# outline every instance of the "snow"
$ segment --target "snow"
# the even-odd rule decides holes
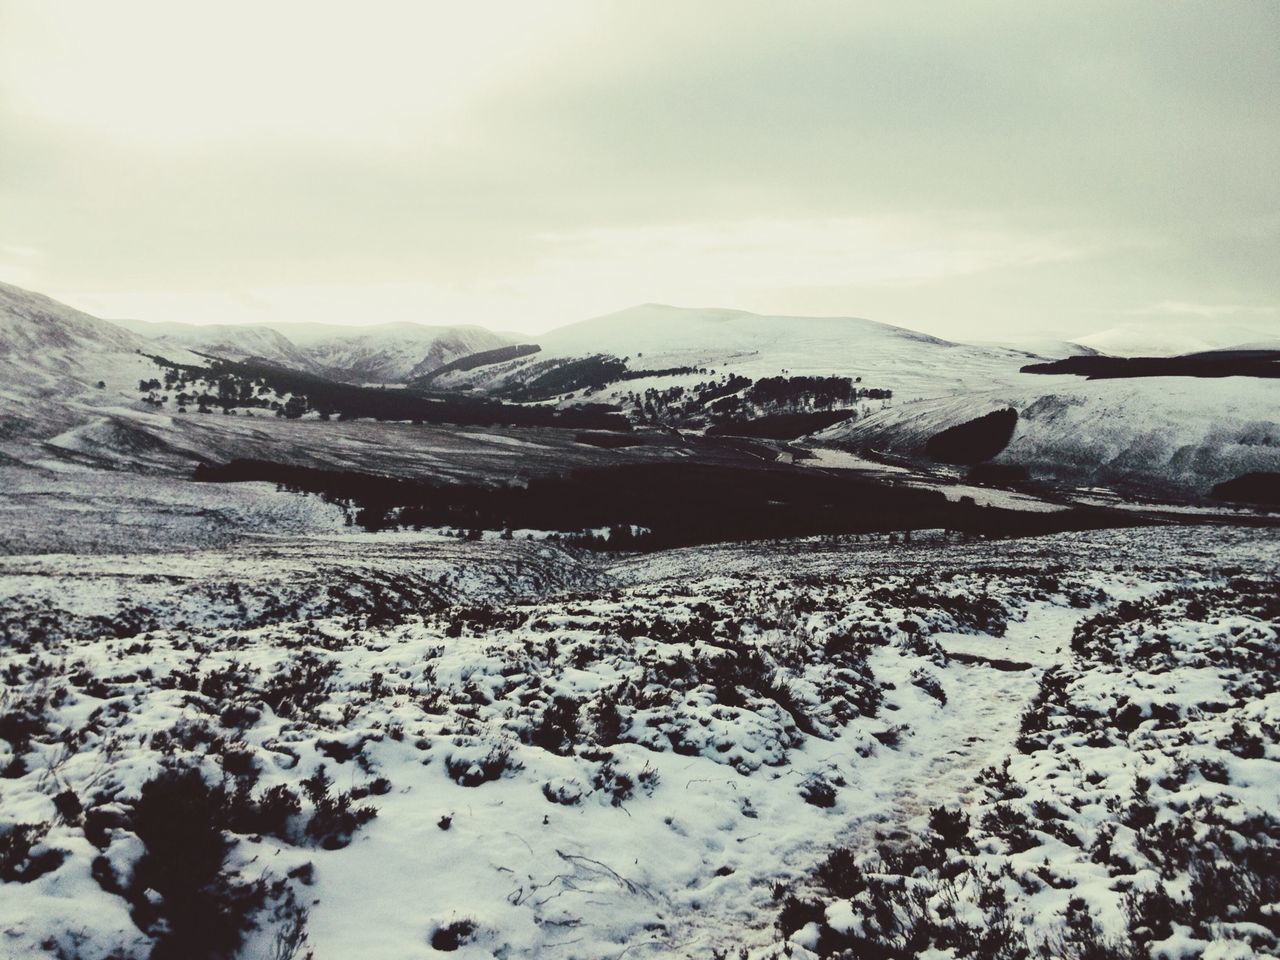
[[[543,351],[518,363],[480,369],[450,382],[494,383],[530,365],[557,358],[584,357],[605,354],[628,359],[632,370],[661,369],[688,366],[760,378],[785,374],[862,376],[866,387],[889,388],[902,398],[934,397],[957,391],[1014,383],[1027,355],[1009,349],[958,344],[903,328],[860,318],[765,316],[735,310],[686,308],[649,304],[559,328],[537,338]],[[687,378],[675,377],[656,383],[626,381],[620,389],[687,383]]]
[[[1245,323],[1203,316],[1179,319],[1167,316],[1145,320],[1135,320],[1113,327],[1091,332],[1075,338],[1076,343],[1106,354],[1121,356],[1173,356],[1190,353],[1242,347],[1252,343],[1274,342],[1280,334],[1280,323],[1273,319]]]
[[[1274,532],[1220,529],[1101,532],[997,543],[936,541],[893,547],[874,537],[696,548],[608,562],[539,543],[458,543],[423,533],[264,539],[257,547],[140,557],[17,557],[0,563],[0,590],[19,624],[46,610],[41,636],[19,636],[0,651],[5,710],[37,710],[43,722],[0,798],[0,822],[50,824],[42,848],[67,852],[61,864],[27,883],[0,884],[8,956],[42,956],[46,937],[83,956],[144,956],[151,939],[131,924],[125,898],[100,888],[89,869],[99,850],[51,805],[60,790],[123,816],[101,852],[124,880],[142,851],[127,813],[166,752],[216,781],[231,745],[256,759],[255,795],[275,785],[294,789],[323,762],[337,791],[364,790],[377,816],[332,850],[304,838],[309,799],[285,835],[236,834],[224,870],[241,879],[284,878],[310,862],[315,878],[287,881],[309,911],[307,934],[316,959],[422,957],[437,931],[464,919],[475,926],[458,954],[476,957],[702,956],[746,947],[756,958],[781,954],[777,896],[822,896],[826,929],[859,932],[865,902],[825,894],[813,871],[836,846],[865,861],[927,834],[930,810],[946,804],[968,812],[979,844],[964,870],[1010,870],[1009,909],[1037,936],[1052,935],[1071,894],[1083,896],[1109,931],[1119,923],[1122,888],[1081,850],[1040,832],[1037,847],[1019,853],[977,823],[999,803],[1025,809],[1041,797],[1067,812],[1069,828],[1097,834],[1142,769],[1155,781],[1186,759],[1224,761],[1226,783],[1195,776],[1150,790],[1166,814],[1206,798],[1237,821],[1272,802],[1280,785],[1274,744],[1250,760],[1214,746],[1234,724],[1264,732],[1280,721],[1277,694],[1251,695],[1224,713],[1187,712],[1187,725],[1148,724],[1095,744],[1090,711],[1219,702],[1252,673],[1222,652],[1277,640],[1256,599],[1280,560]],[[1163,949],[1211,948],[1224,958],[1273,941],[1243,922],[1171,933]],[[1164,623],[1178,658],[1169,669],[1144,661],[1142,623]],[[1025,713],[1049,709],[1049,748],[1019,751]],[[826,949],[822,922],[792,931],[787,949],[800,958]],[[103,632],[94,617],[117,617],[130,605],[150,610],[154,624]],[[343,586],[351,604],[329,610],[307,599],[308,581]],[[264,913],[244,955],[270,955],[279,925]],[[1005,765],[1026,794],[1015,801],[993,796],[989,774]],[[1066,671],[1068,700],[1035,707],[1052,671]],[[292,687],[288,678],[304,661],[324,666],[324,683]],[[1076,886],[1057,890],[1035,879],[1045,857]],[[558,697],[571,699],[568,728],[547,719]],[[753,662],[762,663],[727,683],[716,664]],[[481,763],[508,756],[484,783]],[[1114,849],[1137,854],[1121,828]],[[616,706],[621,724],[610,728],[604,705]],[[963,916],[984,915],[962,896]],[[250,711],[229,728],[230,709]]]
[[[868,417],[836,425],[816,436],[817,443],[870,448],[900,455],[918,455],[929,438],[940,431],[1000,409],[1014,408],[1019,415],[1013,438],[995,462],[1026,466],[1035,478],[1052,478],[1078,484],[1139,486],[1186,495],[1203,495],[1215,484],[1254,470],[1280,471],[1280,381],[1240,377],[1211,379],[1171,377],[1090,381],[1075,377],[1025,375],[1021,389],[991,389],[916,403],[898,403]]]
[[[297,369],[368,383],[403,383],[465,355],[510,344],[509,338],[472,325],[440,326],[412,323],[390,323],[363,325],[287,324],[276,327],[260,325],[204,325],[118,321],[122,325],[155,344],[154,350],[161,352],[174,346],[232,360],[263,359]]]

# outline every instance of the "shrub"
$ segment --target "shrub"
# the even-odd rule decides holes
[[[571,754],[579,734],[578,713],[582,704],[572,698],[558,694],[544,709],[528,734],[528,742],[558,755]]]
[[[430,940],[431,946],[436,950],[446,952],[456,951],[461,946],[471,942],[477,931],[477,926],[474,921],[467,919],[461,919],[437,928],[432,934]]]
[[[240,948],[246,931],[253,927],[253,916],[263,905],[266,895],[261,885],[238,882],[221,873],[229,846],[222,829],[225,795],[222,789],[210,786],[197,769],[167,769],[143,786],[141,795],[134,809],[132,827],[146,849],[134,868],[132,891],[135,919],[143,930],[158,936],[152,960],[194,960],[232,956]],[[161,895],[158,903],[144,895],[148,889]]]
[[[519,769],[519,764],[512,761],[510,749],[505,746],[496,746],[483,758],[477,761],[464,758],[448,757],[445,762],[448,775],[461,786],[475,788],[486,782],[497,781],[506,771]]]
[[[823,924],[825,920],[825,908],[819,900],[802,900],[790,894],[784,902],[777,921],[777,925],[785,938],[789,938],[796,932],[811,923]]]
[[[821,808],[833,808],[836,801],[836,789],[827,779],[819,775],[815,775],[805,780],[800,787],[800,793],[805,802]]]
[[[969,837],[970,820],[962,811],[941,807],[935,807],[930,811],[929,826],[934,836],[934,846],[941,850],[954,850],[965,853],[972,852],[974,847]]]
[[[865,890],[868,883],[856,863],[854,854],[850,849],[841,847],[832,851],[816,870],[816,875],[825,888],[835,897],[843,899],[851,898]]]
[[[353,798],[350,792],[332,792],[333,781],[325,773],[325,767],[322,763],[317,768],[313,776],[302,781],[303,788],[315,808],[305,828],[306,835],[325,849],[339,849],[349,844],[355,831],[376,817],[376,810],[369,806],[353,806]]]
[[[50,823],[14,824],[0,826],[0,882],[30,882],[60,866],[67,855],[65,851],[50,849],[33,856],[32,850],[43,842],[50,828]]]

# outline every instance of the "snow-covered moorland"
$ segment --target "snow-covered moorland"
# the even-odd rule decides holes
[[[0,952],[13,957],[428,957],[815,956],[888,957],[1230,957],[1274,953],[1280,929],[1275,803],[1280,787],[1276,533],[1227,528],[1103,532],[1004,542],[822,540],[696,548],[611,562],[520,543],[453,544],[415,565],[409,541],[330,538],[197,573],[188,583],[131,580],[124,561],[11,560],[5,602],[41,596],[39,630],[12,631],[0,659]],[[262,606],[263,594],[287,587],[308,598],[303,558],[313,556],[325,582],[341,577],[343,550],[359,588],[332,604],[318,594],[293,619]],[[214,583],[217,616],[202,619],[192,598],[202,577]],[[385,594],[372,605],[359,601],[372,583]],[[173,563],[213,564],[201,553]],[[103,588],[121,574],[129,590]]]

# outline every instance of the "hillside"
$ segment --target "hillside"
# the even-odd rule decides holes
[[[1275,320],[1241,323],[1210,317],[1196,317],[1189,319],[1164,318],[1134,321],[1114,327],[1087,333],[1073,339],[1076,343],[1105,354],[1117,356],[1172,356],[1214,350],[1238,348],[1244,345],[1274,341],[1280,333],[1280,324]]]
[[[154,371],[154,365],[139,352],[147,349],[147,341],[130,331],[67,306],[46,296],[0,283],[0,400],[9,400],[15,413],[34,414],[27,404],[31,397],[78,398],[94,405],[137,400],[137,379]],[[174,359],[196,361],[200,359],[180,350]]]
[[[54,389],[87,376],[83,361],[90,355],[133,353],[143,342],[125,330],[59,303],[47,297],[5,284],[0,284],[0,368],[4,373],[5,385],[10,388]]]
[[[414,323],[393,323],[369,325],[283,324],[278,327],[259,325],[200,325],[120,321],[122,325],[155,344],[157,353],[177,347],[231,360],[261,359],[296,369],[357,383],[402,383],[432,371],[456,359],[481,351],[506,346],[510,340],[478,326],[433,326]]]
[[[925,444],[932,435],[1000,409],[1011,408],[1019,413],[1013,437],[994,462],[1024,466],[1036,477],[1086,485],[1117,485],[1190,495],[1204,494],[1215,484],[1254,470],[1280,470],[1280,382],[1238,377],[1211,379],[1177,377],[1095,381],[1053,376],[1041,388],[999,389],[895,406],[855,422],[842,423],[814,437],[817,443],[923,459]]]
[[[510,340],[479,326],[429,326],[407,323],[397,323],[355,327],[331,327],[317,325],[289,332],[309,359],[323,372],[335,377],[353,382],[382,383],[403,383],[426,374],[456,359],[478,352],[508,345]]]
[[[274,328],[260,325],[239,325],[227,324],[199,325],[129,320],[114,321],[154,344],[153,352],[163,353],[176,347],[231,360],[260,359],[302,370],[314,371],[315,364],[298,345]]]
[[[558,328],[536,338],[542,352],[525,360],[441,378],[438,387],[469,385],[485,389],[499,389],[554,361],[603,355],[627,359],[632,371],[693,367],[757,378],[782,374],[861,377],[867,385],[889,389],[902,398],[936,397],[993,383],[1014,383],[1027,354],[1012,350],[959,344],[899,327],[860,318],[769,316],[734,310],[686,308],[655,304],[648,304]]]
[[[1274,956],[1280,937],[1276,922],[1277,636],[1275,532],[1216,528],[1146,530],[972,543],[790,542],[672,551],[599,566],[548,544],[455,542],[425,535],[271,539],[225,551],[0,560],[0,666],[7,681],[0,816],[9,828],[0,901],[7,957],[205,957],[208,937],[230,945],[224,956],[386,960],[437,955],[572,960],[585,957],[898,958]]]

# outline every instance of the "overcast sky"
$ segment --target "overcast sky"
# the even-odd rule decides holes
[[[648,301],[783,313],[866,316],[947,336],[975,338],[1083,333],[1137,321],[1228,320],[1280,331],[1280,2],[1269,0],[936,3],[785,0],[553,0],[340,3],[0,0],[0,279],[38,290],[103,316],[198,322],[474,322],[528,333]]]

